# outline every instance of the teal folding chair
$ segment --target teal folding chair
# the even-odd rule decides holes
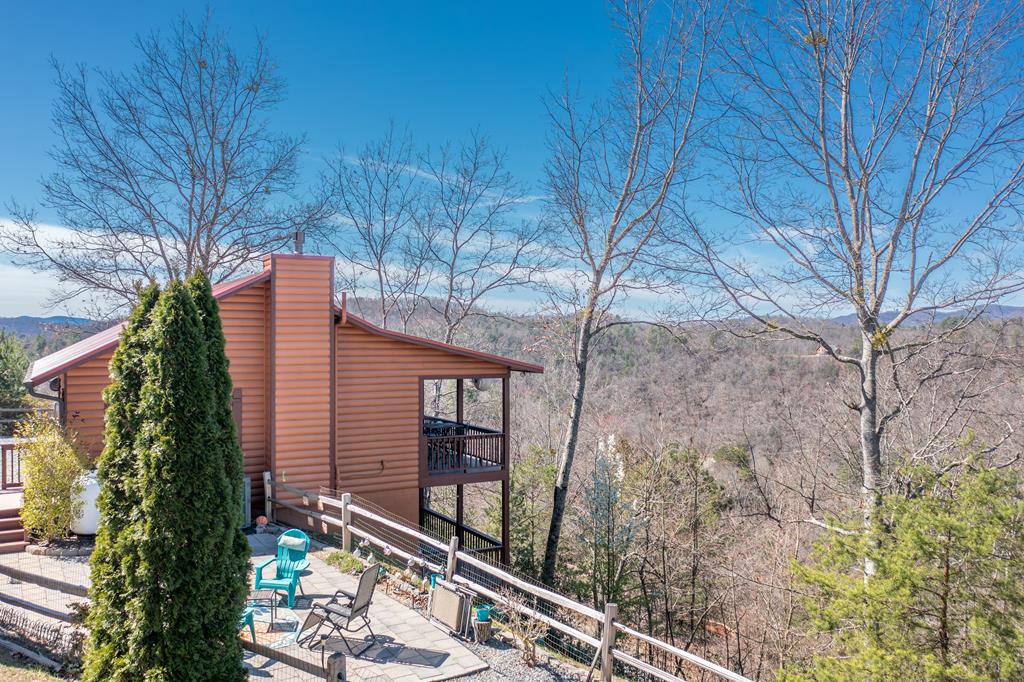
[[[255,590],[268,589],[287,593],[287,603],[289,608],[293,608],[296,590],[302,591],[300,580],[301,573],[308,568],[310,562],[306,558],[310,544],[310,538],[299,529],[292,529],[282,534],[278,540],[276,557],[265,561],[255,567],[256,577]],[[271,564],[275,564],[272,577],[269,568]]]

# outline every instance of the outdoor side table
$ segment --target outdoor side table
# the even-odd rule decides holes
[[[247,598],[251,606],[267,606],[270,610],[270,623],[269,630],[273,630],[276,616],[276,607],[279,597],[276,591],[267,589],[253,591]]]

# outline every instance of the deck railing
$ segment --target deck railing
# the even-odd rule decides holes
[[[505,466],[504,434],[499,431],[482,427],[435,417],[425,417],[423,421],[424,445],[425,450],[423,455],[426,459],[428,473],[432,475],[447,474],[472,473],[499,470]]]
[[[5,438],[0,441],[0,489],[5,490],[23,486],[23,481],[21,463],[21,447],[24,442],[13,439]]]
[[[452,536],[447,544],[350,494],[324,491],[317,493],[296,488],[273,478],[270,472],[264,472],[266,513],[273,521],[276,508],[290,510],[321,526],[326,533],[330,527],[340,530],[342,547],[349,549],[362,542],[368,543],[394,559],[439,574],[437,583],[465,589],[489,603],[520,612],[543,623],[563,635],[587,646],[594,652],[590,671],[599,670],[599,680],[611,682],[614,670],[627,679],[670,682],[713,678],[733,682],[753,682],[748,678],[683,649],[629,627],[619,621],[615,604],[607,603],[603,612],[482,560],[470,552],[459,550],[457,538]],[[513,598],[513,593],[524,595],[526,600]]]
[[[502,548],[501,541],[485,533],[464,524],[460,527],[457,520],[435,510],[427,508],[421,508],[421,526],[426,533],[441,541],[446,542],[453,536],[458,537],[463,550],[490,562],[497,562],[501,560]]]

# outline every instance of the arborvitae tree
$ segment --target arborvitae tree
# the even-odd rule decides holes
[[[241,504],[244,481],[244,460],[232,408],[232,385],[218,305],[208,278],[200,271],[188,280],[187,285],[202,318],[207,352],[208,374],[213,384],[213,429],[207,450],[208,455],[223,466],[224,476],[216,479],[218,483],[222,480],[228,486],[217,494],[229,508],[224,511],[229,517],[222,527],[217,529],[220,535],[219,543],[226,549],[214,558],[221,564],[213,573],[225,581],[217,594],[221,601],[208,612],[211,619],[207,626],[215,633],[232,628],[237,632],[237,618],[244,605],[248,589],[248,582],[250,547],[242,530],[243,518]],[[241,647],[236,636],[227,641],[229,645]],[[239,647],[237,659],[242,655]]]
[[[158,287],[152,286],[143,291],[121,334],[121,341],[110,362],[111,383],[102,394],[108,407],[105,414],[105,446],[98,462],[98,472],[101,488],[98,504],[100,519],[91,565],[92,576],[91,605],[87,622],[89,635],[86,651],[85,681],[116,680],[115,672],[125,664],[130,654],[128,648],[130,622],[126,616],[130,596],[128,592],[128,576],[135,568],[133,549],[136,539],[125,532],[132,515],[137,511],[141,502],[137,484],[138,466],[134,446],[139,427],[138,401],[144,378],[144,361],[148,340],[146,330],[150,323],[150,315],[159,295]]]
[[[94,633],[87,678],[139,682],[244,680],[237,624],[245,589],[246,571],[237,538],[240,520],[236,485],[229,481],[228,469],[241,470],[228,463],[236,453],[223,445],[234,438],[233,426],[226,436],[220,418],[224,406],[218,406],[216,384],[223,370],[211,371],[210,359],[223,363],[223,337],[213,351],[208,350],[206,322],[186,285],[175,282],[163,293],[149,315],[150,324],[144,335],[142,378],[134,420],[118,416],[125,406],[115,403],[120,394],[111,393],[112,422],[119,419],[134,432],[133,457],[124,463],[125,483],[109,492],[104,506],[107,528],[121,525],[121,536],[131,541],[118,544],[125,585],[102,574],[93,592],[112,603],[119,599],[121,628],[92,616],[90,622],[107,630]],[[110,448],[119,440],[127,447],[127,431],[108,434]],[[131,500],[135,505],[118,506],[117,502]],[[109,645],[114,633],[120,641]]]

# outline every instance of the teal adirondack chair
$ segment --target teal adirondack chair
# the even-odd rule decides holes
[[[239,621],[239,631],[249,628],[252,642],[256,642],[256,634],[254,616],[254,609],[250,607],[246,607],[243,611]]]
[[[310,544],[310,538],[299,529],[290,529],[281,535],[278,541],[276,558],[269,559],[255,567],[256,577],[255,590],[268,589],[286,592],[288,608],[294,607],[296,589],[302,591],[300,580],[301,573],[308,568],[310,562],[306,558]],[[270,564],[275,564],[273,576],[269,577],[269,568]]]

